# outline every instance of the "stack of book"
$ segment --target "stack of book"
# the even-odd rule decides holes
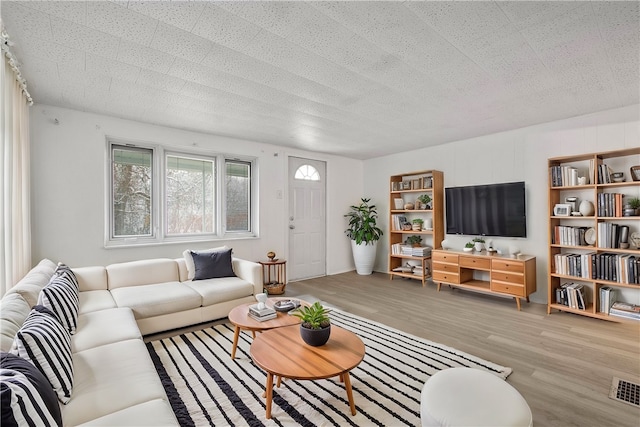
[[[610,315],[622,317],[636,320],[640,320],[640,305],[638,305],[617,301],[611,306],[610,311]]]
[[[431,247],[427,246],[422,247],[402,246],[402,255],[405,255],[419,257],[425,257],[430,255],[431,253]]]
[[[605,286],[600,288],[600,312],[607,314],[610,314],[610,309],[613,302],[614,292],[615,294],[615,289],[611,287]]]
[[[249,307],[249,316],[254,319],[261,322],[264,321],[276,318],[278,313],[273,308],[269,307],[265,307],[261,309],[258,308],[258,304],[254,304]]]

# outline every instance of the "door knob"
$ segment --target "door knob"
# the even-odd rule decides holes
[[[289,225],[289,229],[295,229],[295,226],[291,224]]]

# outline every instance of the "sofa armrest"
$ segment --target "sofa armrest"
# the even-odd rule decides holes
[[[262,268],[260,264],[250,261],[233,257],[232,260],[232,266],[235,274],[242,279],[252,283],[254,287],[254,295],[263,292]]]

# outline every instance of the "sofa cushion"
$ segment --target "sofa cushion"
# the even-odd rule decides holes
[[[154,400],[129,407],[119,411],[101,417],[80,425],[79,427],[86,426],[102,426],[106,427],[119,426],[151,426],[155,427],[168,426],[177,426],[179,425],[171,406],[166,400],[158,399]]]
[[[17,293],[9,293],[3,297],[0,303],[0,350],[6,352],[11,349],[16,334],[23,324],[25,320],[31,311],[31,307],[21,294]]]
[[[1,399],[0,412],[2,416],[2,427],[16,425],[26,425],[28,420],[38,425],[62,425],[60,409],[57,398],[47,379],[33,364],[22,358],[12,354],[2,352],[0,356],[0,391]]]
[[[202,250],[195,250],[197,251],[189,250],[184,250],[183,255],[188,273],[187,280],[193,280],[195,275],[195,265],[193,259],[192,253],[205,254],[214,252],[225,251],[231,249],[225,245],[224,246]]]
[[[89,266],[87,267],[73,268],[73,271],[78,281],[79,291],[108,290],[107,273],[105,266]]]
[[[201,280],[226,277],[235,277],[232,266],[231,248],[227,250],[199,254],[192,251],[192,255],[195,267],[195,274],[193,280]]]
[[[114,299],[119,307],[127,307],[131,308],[136,319],[153,317],[154,316],[177,312],[200,307],[202,303],[202,299],[200,295],[191,288],[179,282],[169,282],[138,286],[118,288],[111,291]]]
[[[214,279],[185,282],[183,284],[193,289],[202,296],[202,306],[208,306],[219,303],[233,300],[253,295],[254,289],[253,285],[249,282],[238,277],[229,277],[225,278],[218,278]]]
[[[134,317],[132,310],[128,308],[115,308],[111,309],[103,310],[83,314],[78,317],[78,332],[72,337],[71,342],[72,353],[103,345],[131,339],[141,339],[142,337]]]
[[[71,335],[75,334],[77,326],[78,308],[79,307],[77,281],[71,280],[68,272],[63,275],[54,275],[48,285],[43,288],[39,295],[38,304],[46,307],[52,311],[57,317],[61,324],[68,330]]]
[[[7,294],[12,293],[18,293],[27,301],[30,307],[32,307],[37,304],[39,294],[42,288],[48,284],[56,269],[56,264],[47,259],[42,259],[39,264],[29,271],[25,277],[21,279],[18,283],[7,291]]]
[[[171,259],[158,258],[154,259],[126,262],[124,263],[112,264],[106,267],[108,279],[108,288],[111,290],[123,287],[141,286],[150,284],[179,281],[179,273],[177,263]]]
[[[71,345],[70,334],[59,322],[55,315],[45,307],[36,305],[33,309],[16,335],[11,352],[33,363],[47,378],[62,403],[66,403],[70,400],[73,384],[73,367],[71,355]]]
[[[94,290],[92,291],[83,291],[79,292],[79,314],[108,309],[118,307],[109,290]]]
[[[75,426],[129,407],[156,399],[166,399],[166,394],[143,341],[139,339],[135,339],[104,345],[72,354],[76,377],[74,387],[74,395],[72,400],[62,408],[62,415],[66,425]]]

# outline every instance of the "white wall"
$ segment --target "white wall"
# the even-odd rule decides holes
[[[272,250],[286,257],[288,249],[287,195],[286,178],[287,158],[291,155],[327,161],[327,274],[334,274],[354,269],[348,240],[343,232],[346,227],[345,213],[350,205],[358,201],[362,194],[363,178],[363,161],[290,149],[272,145],[180,130],[39,104],[32,108],[30,118],[31,148],[33,263],[45,258],[67,263],[72,266],[101,265],[129,260],[160,257],[178,258],[186,248],[198,249],[225,244],[233,247],[235,256],[252,260],[266,259],[266,251]],[[104,248],[106,141],[107,136],[135,142],[147,142],[177,146],[194,146],[219,152],[258,157],[259,187],[260,237],[256,239],[243,239],[108,249]],[[283,191],[284,198],[277,198],[277,190]]]
[[[445,187],[518,181],[525,181],[527,210],[527,238],[521,239],[493,238],[494,246],[506,251],[511,244],[519,247],[522,253],[537,256],[537,292],[530,297],[533,301],[547,303],[548,240],[548,224],[547,159],[553,157],[613,150],[640,146],[640,105],[632,106],[475,138],[369,160],[364,164],[364,191],[379,207],[380,221],[383,229],[388,229],[388,200],[389,176],[412,171],[434,169],[443,171]],[[382,239],[376,262],[376,271],[387,272],[388,256],[388,242],[386,234]],[[469,237],[446,235],[446,239],[461,249]],[[638,301],[640,293],[636,292],[631,298]],[[640,166],[640,155],[635,163]],[[634,231],[640,231],[640,226],[636,226]]]

